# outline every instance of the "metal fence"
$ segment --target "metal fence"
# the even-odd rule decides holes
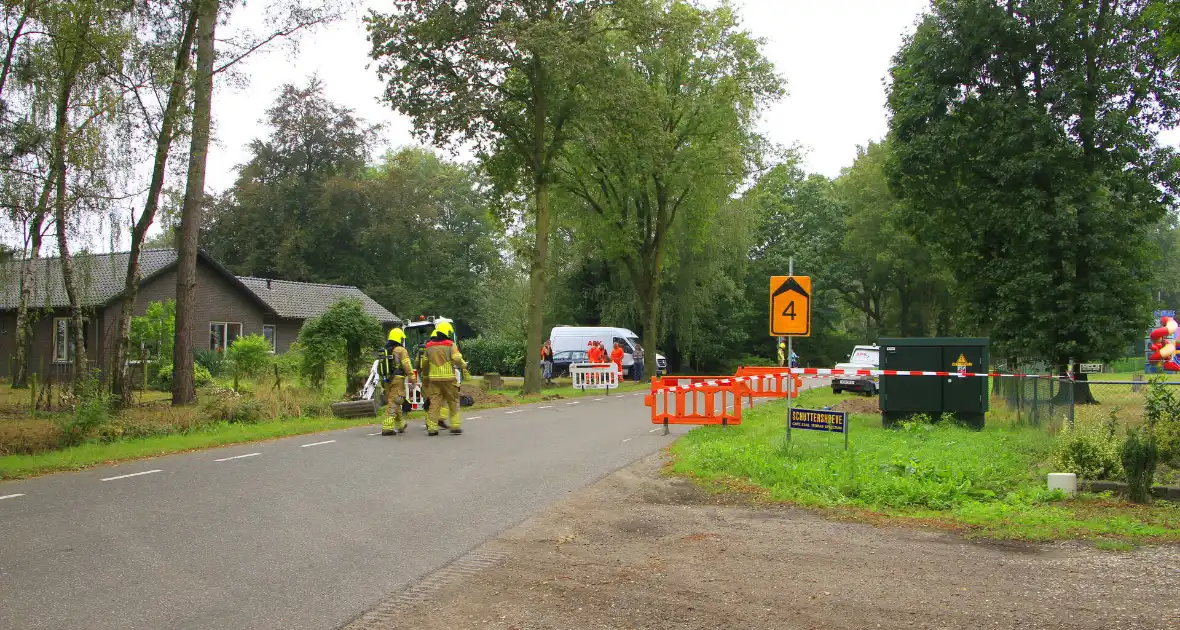
[[[991,411],[1005,411],[1010,421],[1019,424],[1042,427],[1051,432],[1059,431],[1063,426],[1092,426],[1114,417],[1121,426],[1137,426],[1143,422],[1144,406],[1151,381],[1146,378],[1135,380],[1112,380],[1098,379],[1083,381],[1029,377],[1006,376],[991,378]],[[1167,386],[1177,388],[1176,394],[1180,396],[1180,381],[1164,381]]]

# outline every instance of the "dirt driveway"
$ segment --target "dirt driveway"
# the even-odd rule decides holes
[[[1180,547],[1149,548],[1126,554],[1099,551],[1082,544],[1034,545],[970,541],[949,533],[829,521],[801,509],[724,504],[685,481],[660,476],[661,454],[623,469],[527,521],[404,592],[396,594],[347,626],[351,630],[406,628],[440,630],[483,628],[530,630],[637,629],[970,628],[1155,629],[1180,628]]]

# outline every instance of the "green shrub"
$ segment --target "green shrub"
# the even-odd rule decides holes
[[[78,383],[75,389],[75,400],[71,414],[60,416],[58,421],[63,447],[75,446],[86,440],[89,435],[107,422],[109,418],[111,406],[110,396],[101,385],[94,374]]]
[[[265,373],[271,362],[272,358],[270,343],[266,338],[261,335],[252,334],[235,339],[226,354],[234,382],[234,388],[238,389],[239,379],[260,377]]]
[[[197,349],[193,354],[195,363],[204,367],[212,377],[218,377],[222,376],[225,370],[226,360],[223,352],[217,350],[205,349]]]
[[[1180,462],[1180,399],[1176,396],[1175,387],[1165,385],[1163,380],[1157,377],[1152,382],[1147,393],[1144,405],[1144,419],[1146,425],[1156,438],[1159,460],[1171,464]]]
[[[203,365],[198,363],[194,363],[194,379],[196,387],[206,387],[213,383],[213,377],[209,370]],[[157,373],[156,384],[157,388],[163,391],[170,390],[173,368],[171,364],[162,365]]]
[[[523,343],[513,340],[495,337],[479,337],[460,341],[460,348],[461,352],[468,363],[471,373],[480,375],[496,373],[505,376],[523,376],[526,349]]]
[[[132,318],[129,333],[129,338],[133,348],[144,348],[150,357],[171,362],[173,353],[175,329],[175,301],[170,299],[165,302],[151,302],[147,307],[143,316]],[[133,349],[132,354],[138,352]]]
[[[1091,480],[1111,480],[1120,478],[1122,474],[1122,442],[1115,436],[1117,423],[1116,410],[1112,409],[1110,419],[1098,426],[1065,428],[1055,444],[1052,459],[1054,472],[1072,472],[1082,479]]]
[[[343,362],[345,367],[346,391],[352,392],[360,389],[365,377],[366,352],[380,347],[383,342],[381,324],[364,310],[358,300],[342,300],[335,303],[322,315],[307,320],[300,330],[298,340],[302,353],[301,372],[315,388],[320,388],[324,385],[328,365],[333,362]]]
[[[1122,461],[1130,497],[1135,503],[1149,503],[1151,496],[1151,488],[1158,457],[1158,451],[1155,438],[1149,431],[1144,432],[1134,429],[1130,429],[1122,448]]]

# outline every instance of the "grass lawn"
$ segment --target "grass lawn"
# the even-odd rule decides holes
[[[105,443],[86,443],[75,447],[28,455],[11,455],[0,457],[0,479],[11,479],[29,477],[56,471],[81,469],[106,463],[152,457],[194,450],[333,430],[374,423],[374,418],[341,419],[337,418],[299,418],[287,420],[250,424],[215,423],[205,425],[184,433]]]
[[[1082,538],[1100,541],[1105,548],[1117,548],[1121,545],[1180,541],[1180,506],[1160,501],[1151,506],[1139,506],[1105,496],[1084,496],[1069,501],[1045,489],[1045,473],[1054,438],[1040,429],[995,422],[978,432],[956,426],[919,424],[893,430],[882,429],[879,415],[858,414],[850,416],[850,449],[843,451],[843,435],[794,430],[790,443],[785,438],[785,403],[775,402],[744,413],[742,425],[735,427],[700,427],[673,444],[671,472],[693,477],[718,490],[749,490],[771,500],[825,509],[834,517],[879,522],[913,523],[987,537],[1038,540]],[[825,388],[801,394],[798,406],[816,409],[842,400]]]

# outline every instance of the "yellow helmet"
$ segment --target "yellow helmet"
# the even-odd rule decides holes
[[[454,326],[448,321],[439,321],[435,323],[434,333],[437,334],[444,335],[449,339],[454,339]]]
[[[390,330],[388,336],[388,340],[395,342],[399,344],[404,344],[406,336],[402,328],[394,328]]]

